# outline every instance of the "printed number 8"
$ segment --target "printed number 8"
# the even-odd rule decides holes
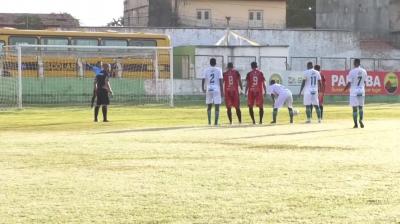
[[[256,77],[253,77],[253,86],[257,86],[258,84],[258,77],[254,76]]]

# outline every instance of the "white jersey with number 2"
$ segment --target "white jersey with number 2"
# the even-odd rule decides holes
[[[206,85],[207,87],[206,91],[209,92],[220,92],[220,79],[223,79],[222,69],[218,67],[207,67],[203,72],[203,77],[205,80]]]
[[[347,82],[351,84],[350,89],[350,96],[365,96],[365,82],[367,79],[367,74],[366,70],[360,67],[359,67],[352,69],[349,73],[347,77]]]
[[[309,69],[304,72],[304,78],[305,82],[304,93],[306,95],[310,94],[313,95],[318,95],[318,81],[321,80],[321,76],[319,72],[313,69]]]

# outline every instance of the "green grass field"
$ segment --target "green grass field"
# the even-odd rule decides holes
[[[213,127],[206,126],[205,107],[158,108],[154,107],[110,107],[110,123],[92,123],[92,111],[84,107],[62,108],[27,108],[21,111],[0,112],[0,223],[361,223],[400,223],[400,153],[399,149],[400,125],[400,104],[373,104],[366,107],[366,129],[352,129],[351,108],[344,106],[326,106],[326,120],[321,124],[304,124],[304,112],[296,118],[296,124],[289,126],[286,109],[279,112],[279,126],[240,125]],[[244,121],[249,122],[248,111],[243,109]],[[271,109],[266,110],[266,122],[270,120]],[[223,109],[221,121],[226,123],[227,118]]]

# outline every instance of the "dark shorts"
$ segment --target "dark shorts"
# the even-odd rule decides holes
[[[264,97],[262,93],[262,92],[253,91],[249,91],[248,94],[248,106],[250,107],[254,107],[254,105],[258,107],[262,108],[264,103]]]
[[[319,104],[321,107],[324,103],[324,95],[325,94],[321,93],[319,95]]]
[[[233,107],[237,109],[240,107],[240,99],[238,91],[225,91],[225,100],[226,106],[227,108],[231,108]]]
[[[102,88],[98,89],[96,94],[97,98],[97,103],[98,107],[100,105],[109,105],[110,101],[109,100],[108,91]]]

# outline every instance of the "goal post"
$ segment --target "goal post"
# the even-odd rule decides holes
[[[8,46],[0,62],[3,66],[3,73],[16,82],[16,89],[14,93],[16,106],[20,108],[24,105],[89,105],[93,90],[95,74],[91,69],[101,63],[100,68],[105,64],[109,71],[110,76],[109,80],[114,93],[111,103],[122,105],[174,105],[173,80],[173,47],[95,46],[59,45],[16,45],[18,46]],[[7,93],[0,92],[0,99]]]

